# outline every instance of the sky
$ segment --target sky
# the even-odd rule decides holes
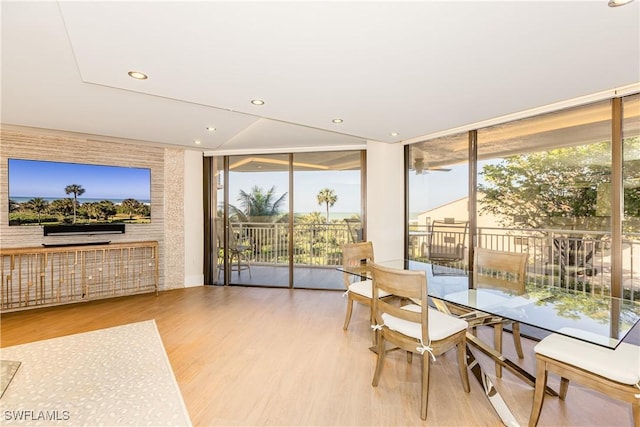
[[[330,207],[330,212],[347,212],[360,213],[360,171],[295,171],[294,176],[294,211],[300,213],[317,212],[326,213],[326,204],[318,204],[317,195],[321,189],[326,188],[332,189],[337,196],[337,200],[333,207]],[[237,206],[240,190],[250,193],[252,186],[258,186],[266,192],[273,186],[278,197],[288,192],[288,171],[281,172],[230,172],[229,185],[230,204]],[[288,206],[289,200],[287,196],[285,211]]]
[[[330,208],[330,212],[355,213],[360,213],[360,171],[295,171],[294,176],[294,211],[299,213],[316,212],[326,213],[326,206],[317,203],[317,193],[324,188],[333,189],[338,198],[334,206]],[[409,176],[410,208],[411,213],[419,213],[468,196],[468,164],[452,165],[450,171],[430,171],[426,174],[418,175],[411,171]],[[238,206],[238,196],[241,189],[249,193],[252,187],[257,185],[266,192],[273,186],[278,197],[288,191],[288,172],[261,172],[231,172],[229,192],[232,205]],[[481,171],[483,165],[494,161],[480,161],[477,166]],[[483,182],[480,176],[479,183]]]
[[[410,172],[409,196],[410,204],[409,208],[412,213],[418,213],[426,211],[463,198],[468,197],[468,163],[450,166],[451,171],[429,171],[425,174],[417,175],[413,172]],[[482,172],[483,165],[499,163],[500,159],[492,159],[490,160],[478,161],[478,171]],[[480,174],[478,177],[478,184],[482,184],[485,182]]]
[[[62,198],[74,197],[65,193],[66,186],[74,184],[80,185],[86,190],[79,198],[96,199],[120,199],[133,198],[141,201],[150,199],[150,186],[151,180],[150,169],[69,163],[13,159],[9,159],[8,168],[9,198],[23,197]]]

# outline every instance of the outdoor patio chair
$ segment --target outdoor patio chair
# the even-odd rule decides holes
[[[247,253],[253,249],[253,246],[248,238],[239,238],[231,227],[230,229],[228,239],[228,245],[226,249],[229,256],[229,265],[231,270],[236,269],[240,275],[241,270],[248,269],[250,279],[251,277],[251,267],[249,259],[247,257]],[[217,221],[216,231],[219,248],[225,248],[224,241],[224,230],[222,220]],[[220,259],[221,263],[219,266],[218,274],[224,267],[224,256]],[[234,267],[234,258],[236,262]]]
[[[362,242],[362,225],[360,220],[356,219],[351,219],[347,218],[343,220],[347,225],[349,241],[351,243]]]
[[[433,220],[431,228],[431,233],[429,237],[428,259],[431,263],[447,265],[459,261],[463,261],[465,256],[465,244],[468,227],[468,221],[456,221],[450,218],[443,220]]]

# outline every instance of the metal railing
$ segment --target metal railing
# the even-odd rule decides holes
[[[478,229],[477,236],[478,246],[490,249],[514,252],[529,252],[528,276],[530,281],[540,284],[568,288],[593,294],[608,295],[610,291],[611,272],[610,233],[587,230],[535,229],[512,229],[483,227]],[[239,237],[246,238],[251,242],[252,249],[245,254],[248,260],[255,264],[287,265],[289,261],[289,239],[293,238],[294,264],[300,266],[336,266],[341,264],[341,245],[350,241],[350,233],[347,224],[336,223],[324,224],[295,224],[292,237],[286,224],[270,223],[233,223],[233,230]],[[637,270],[640,265],[640,234],[626,234],[623,243],[623,290],[625,299],[640,300],[640,274]],[[431,236],[430,230],[417,228],[413,226],[409,235],[409,256],[413,259],[428,259],[429,240]],[[468,261],[465,256],[456,266],[466,268]]]
[[[513,252],[525,252],[529,254],[528,276],[529,280],[538,284],[568,288],[593,294],[610,295],[611,274],[610,233],[587,230],[535,229],[512,229],[483,227],[477,230],[477,245],[489,249]],[[640,300],[640,275],[637,270],[640,263],[640,234],[626,233],[623,242],[623,261],[622,282],[624,299]],[[410,233],[409,254],[413,259],[429,259],[429,244],[431,236],[429,230],[414,227]],[[466,258],[457,265],[464,268],[469,264]]]
[[[295,265],[308,266],[316,266],[320,265],[337,266],[342,263],[341,252],[341,245],[350,241],[350,232],[347,224],[336,223],[322,224],[294,224],[293,235],[289,234],[288,224],[272,223],[232,223],[232,230],[241,238],[246,239],[251,243],[252,249],[247,251],[246,258],[254,264],[279,264],[286,265],[289,261],[289,238],[293,239],[293,256]]]

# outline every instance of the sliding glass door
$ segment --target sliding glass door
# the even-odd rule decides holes
[[[342,276],[335,268],[341,263],[341,245],[348,242],[360,241],[363,237],[362,216],[362,207],[361,152],[347,151],[327,153],[301,153],[293,155],[294,211],[293,219],[294,239],[293,258],[295,287],[314,288],[343,289]]]
[[[285,154],[268,155],[232,156],[228,157],[228,200],[226,212],[225,230],[227,251],[229,262],[229,284],[242,284],[247,285],[258,284],[276,287],[289,287],[289,223],[288,219],[289,201],[289,155]]]
[[[217,280],[213,283],[222,284],[323,289],[343,289],[342,276],[335,268],[341,264],[341,246],[346,243],[365,239],[363,205],[364,207],[362,167],[364,156],[363,151],[340,151],[335,152],[230,156],[216,159],[212,162],[216,185],[217,207],[212,229],[216,236],[217,252],[211,256],[218,268]]]

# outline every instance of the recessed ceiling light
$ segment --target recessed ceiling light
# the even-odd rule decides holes
[[[399,134],[398,132],[392,132],[390,135],[395,137],[396,136],[400,135]]]
[[[335,123],[342,123],[343,121],[343,119],[337,118],[335,119],[333,119],[332,122]]]
[[[214,127],[208,126],[210,127],[206,127],[206,130],[210,132],[212,132],[216,131],[216,128]]]
[[[201,143],[201,141],[199,140],[194,140],[194,142],[196,145],[200,145]]]
[[[625,5],[632,2],[634,0],[609,0],[608,5],[610,7],[616,7],[620,6]]]
[[[258,99],[255,99],[251,100],[251,102],[253,105],[263,105],[266,103],[262,100]]]
[[[148,76],[144,73],[137,71],[129,71],[128,74],[131,77],[135,79],[142,80],[144,80],[148,78]]]

